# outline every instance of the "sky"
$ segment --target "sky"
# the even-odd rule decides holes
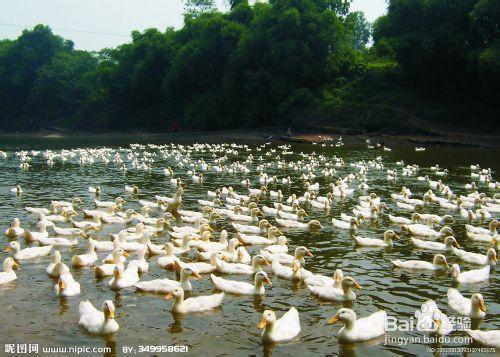
[[[67,39],[73,40],[77,49],[90,50],[97,50],[107,47],[114,47],[120,44],[130,41],[130,34],[132,30],[142,30],[153,27],[163,30],[168,27],[180,28],[183,23],[183,0],[44,0],[0,0],[0,39],[14,39],[18,37],[24,28],[29,28],[40,23],[50,26],[55,33]],[[351,11],[363,11],[367,19],[371,21],[384,14],[387,6],[385,0],[352,0]],[[224,9],[223,0],[217,0],[220,8]]]

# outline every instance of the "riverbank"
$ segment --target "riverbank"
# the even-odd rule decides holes
[[[499,148],[499,142],[498,137],[493,135],[481,135],[435,131],[431,135],[389,134],[379,132],[371,133],[355,133],[351,130],[340,128],[310,128],[302,130],[292,130],[292,135],[287,135],[287,129],[276,127],[254,129],[240,129],[204,132],[205,131],[151,133],[147,132],[124,132],[118,133],[104,132],[100,133],[44,131],[31,133],[6,133],[0,134],[0,144],[2,138],[25,138],[68,139],[72,137],[93,137],[97,138],[116,137],[132,137],[142,141],[150,138],[156,141],[163,138],[187,141],[212,142],[230,141],[239,142],[246,142],[262,140],[267,141],[298,142],[311,143],[336,142],[340,136],[346,145],[363,144],[368,138],[373,143],[381,143],[391,147],[436,146],[474,147],[493,148]]]

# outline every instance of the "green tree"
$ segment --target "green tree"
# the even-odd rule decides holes
[[[366,19],[363,12],[352,12],[347,15],[345,19],[345,24],[347,33],[351,40],[353,46],[356,50],[360,50],[365,48],[368,43],[370,39],[371,31],[371,25]]]
[[[184,0],[184,8],[185,14],[189,16],[196,17],[203,13],[208,12],[214,11],[216,9],[216,5],[214,0]]]

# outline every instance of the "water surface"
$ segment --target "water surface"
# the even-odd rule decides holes
[[[38,343],[42,346],[107,346],[112,348],[112,355],[121,355],[123,346],[154,345],[188,345],[192,355],[311,355],[424,354],[429,346],[425,344],[413,344],[404,346],[384,345],[384,339],[365,344],[339,344],[336,336],[341,325],[330,326],[325,322],[341,307],[351,307],[361,318],[382,308],[398,318],[409,318],[425,299],[435,299],[445,314],[454,315],[447,306],[446,291],[452,285],[450,275],[403,272],[392,268],[389,259],[415,259],[432,260],[433,253],[413,249],[408,239],[396,243],[392,249],[355,248],[348,232],[334,229],[330,219],[349,212],[357,202],[358,191],[354,196],[333,202],[330,212],[308,209],[311,219],[319,219],[326,227],[320,232],[286,230],[292,250],[299,245],[306,245],[315,256],[307,261],[306,267],[316,273],[330,275],[338,266],[364,286],[355,302],[345,304],[320,301],[310,293],[305,285],[293,285],[289,281],[272,278],[273,286],[267,289],[264,299],[226,295],[222,308],[206,313],[174,317],[170,311],[171,303],[158,295],[136,293],[132,288],[113,293],[107,285],[107,280],[96,280],[92,269],[73,270],[74,278],[81,283],[82,294],[62,300],[54,295],[54,282],[44,274],[51,257],[22,262],[16,282],[0,287],[0,343]],[[169,195],[176,191],[162,172],[169,165],[179,177],[189,185],[184,197],[183,209],[201,210],[196,199],[206,198],[206,190],[231,185],[238,193],[247,193],[240,183],[243,178],[249,178],[255,188],[259,187],[257,165],[280,157],[288,162],[302,160],[301,152],[325,156],[331,162],[334,155],[344,159],[345,166],[337,170],[336,177],[343,177],[354,170],[349,163],[381,157],[386,169],[401,169],[395,161],[421,165],[420,175],[431,174],[429,167],[437,163],[451,171],[445,181],[456,194],[465,194],[464,184],[470,181],[469,165],[473,163],[499,171],[499,152],[494,150],[438,147],[419,153],[409,148],[385,152],[380,149],[368,150],[362,142],[359,146],[336,147],[306,144],[292,145],[293,155],[281,155],[276,143],[256,151],[261,142],[248,142],[250,151],[240,149],[238,155],[228,154],[228,163],[246,159],[249,153],[254,155],[250,174],[223,174],[205,171],[203,184],[194,184],[187,173],[188,167],[178,168],[172,160],[162,160],[156,148],[147,147],[136,152],[153,152],[155,162],[151,171],[129,169],[125,173],[118,164],[97,162],[91,165],[80,165],[75,158],[49,166],[41,156],[33,158],[27,171],[20,170],[15,151],[96,147],[129,148],[129,144],[137,142],[158,144],[204,142],[204,137],[178,140],[174,137],[121,137],[85,138],[0,138],[0,149],[7,152],[8,158],[0,161],[0,230],[4,232],[13,217],[19,217],[26,228],[35,229],[35,219],[24,210],[24,206],[47,207],[52,199],[70,199],[77,195],[85,201],[85,207],[93,207],[88,187],[98,185],[103,189],[102,200],[110,200],[119,194],[129,201],[128,207],[139,209],[138,198],[127,195],[123,188],[125,184],[136,184],[141,190],[139,198],[153,200],[154,194]],[[257,324],[263,311],[268,308],[276,310],[278,317],[291,305],[296,306],[300,314],[302,331],[297,339],[286,344],[263,346]],[[105,299],[114,300],[121,329],[111,337],[91,336],[78,326],[78,303],[88,298],[98,308]],[[385,171],[370,170],[368,177],[369,192],[375,192],[388,204],[391,214],[403,215],[390,198],[390,193],[399,191],[402,185],[407,185],[418,199],[429,187],[415,178],[400,176],[396,182],[387,182]],[[483,295],[489,312],[480,327],[487,330],[500,328],[498,273],[493,271],[488,284],[463,286],[459,289],[466,297],[479,290]],[[304,188],[297,172],[269,167],[266,173],[280,177],[292,176],[293,184],[289,187],[278,185],[287,198],[291,193],[303,194]],[[358,233],[362,236],[379,237],[392,225],[383,215],[377,222],[365,223]],[[457,221],[452,227],[459,242],[466,250],[484,253],[484,246],[466,241],[464,221],[454,214]],[[193,282],[194,295],[205,295],[213,292],[213,285],[206,274],[202,280]],[[147,280],[163,277],[173,278],[173,273],[159,269],[154,258],[150,260],[150,271],[141,278]],[[78,248],[60,248],[66,263],[70,264],[70,257],[86,250],[83,241]],[[213,162],[213,152],[207,150],[190,154],[193,161],[202,158],[207,162]],[[322,165],[315,173],[321,186],[320,194],[325,196],[330,179],[321,178]],[[103,238],[123,227],[109,225],[97,235]],[[8,190],[18,183],[26,191],[18,198]],[[420,332],[391,333],[391,336],[422,336]],[[250,281],[250,277],[233,275],[227,278]],[[218,229],[227,228],[232,231],[227,221],[222,221]],[[434,206],[425,212],[446,213]],[[463,270],[479,268],[461,262]],[[1,235],[1,246],[7,245],[7,238]],[[278,150],[269,157],[264,153],[271,149]],[[258,251],[257,246],[248,249],[252,255]],[[452,255],[447,254],[451,264],[457,260]],[[491,196],[494,192],[479,188]],[[463,332],[456,332],[452,336],[463,336]]]

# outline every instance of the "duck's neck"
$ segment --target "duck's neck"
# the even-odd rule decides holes
[[[183,273],[181,273],[180,278],[180,285],[182,289],[186,291],[190,291],[191,289],[191,284],[189,280],[189,276]]]
[[[174,312],[178,306],[179,307],[182,304],[184,300],[184,296],[182,295],[178,295],[180,296],[174,296],[173,307]]]
[[[353,289],[349,286],[342,286],[342,291],[343,289],[344,296],[351,296],[355,293],[351,290]],[[347,324],[346,325],[347,327]]]
[[[350,331],[354,330],[355,325],[355,321],[350,319],[344,321],[344,325],[346,330]]]
[[[261,267],[260,263],[259,263],[256,259],[252,261],[252,267],[254,272],[258,272],[258,271],[262,270]]]
[[[263,335],[264,336],[269,336],[273,333],[275,328],[275,324],[273,323],[267,323],[264,330]]]

